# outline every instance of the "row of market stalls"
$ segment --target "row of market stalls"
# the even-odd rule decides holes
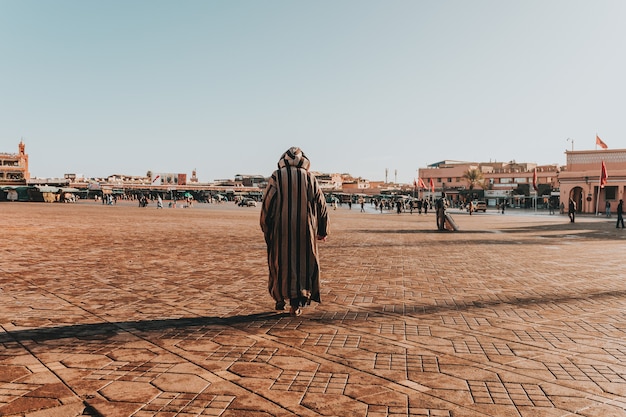
[[[70,187],[58,187],[43,185],[38,186],[6,186],[0,187],[0,201],[40,202],[74,202],[77,200],[80,190]]]
[[[0,201],[41,202],[73,202],[79,199],[87,199],[102,198],[107,195],[120,199],[137,199],[144,197],[155,200],[158,196],[165,200],[180,200],[191,199],[200,202],[236,201],[245,198],[250,198],[260,202],[262,195],[261,191],[248,190],[244,191],[224,188],[219,190],[193,189],[156,189],[148,187],[118,188],[107,186],[89,187],[85,189],[47,185],[13,185],[9,186],[0,186]]]

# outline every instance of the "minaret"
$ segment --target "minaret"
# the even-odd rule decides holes
[[[25,152],[25,144],[24,144],[22,139],[21,139],[18,147],[19,151],[19,164],[23,169],[23,175],[25,180],[26,180],[30,179],[30,175],[28,165],[28,156]]]

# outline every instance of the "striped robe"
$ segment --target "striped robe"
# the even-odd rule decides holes
[[[268,288],[271,296],[277,302],[298,298],[301,303],[309,304],[311,300],[320,302],[320,270],[316,236],[325,237],[328,233],[328,213],[326,203],[315,176],[308,171],[310,162],[298,148],[291,148],[281,158],[278,164],[279,169],[272,174],[263,197],[260,220],[261,228],[264,234],[267,247],[269,274]]]

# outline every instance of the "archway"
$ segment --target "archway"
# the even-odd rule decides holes
[[[576,204],[576,212],[578,213],[582,213],[583,211],[583,206],[584,202],[583,201],[584,195],[582,187],[574,187],[570,192],[569,198],[571,198]]]

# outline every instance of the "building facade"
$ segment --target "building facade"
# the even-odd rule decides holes
[[[576,204],[577,212],[590,214],[597,213],[604,213],[608,201],[611,212],[615,212],[620,199],[623,199],[626,186],[626,149],[602,149],[600,150],[566,151],[566,158],[567,164],[564,170],[559,174],[560,197],[566,208],[570,197]],[[607,178],[606,184],[602,187],[600,183],[602,175],[602,162],[605,163]]]
[[[560,166],[556,164],[540,166],[534,163],[500,162],[469,162],[444,160],[419,169],[418,174],[425,187],[416,187],[412,184],[390,184],[352,177],[348,174],[333,174],[315,173],[325,193],[344,193],[348,195],[373,195],[388,192],[395,194],[410,194],[419,198],[435,198],[444,190],[452,203],[462,203],[478,198],[486,200],[488,205],[493,207],[504,202],[513,207],[527,207],[531,204],[545,207],[549,203],[567,205],[570,198],[575,201],[578,213],[604,213],[608,202],[611,212],[615,212],[619,201],[626,191],[626,149],[566,151],[566,166]],[[104,179],[85,179],[69,173],[62,179],[53,180],[31,179],[29,168],[29,158],[25,151],[25,144],[20,140],[17,153],[0,153],[0,185],[4,191],[33,186],[53,185],[60,187],[75,187],[86,190],[88,195],[94,184],[104,184],[107,188],[117,187],[121,193],[124,189],[149,192],[170,191],[167,185],[155,185],[149,176],[133,177],[114,175]],[[264,187],[266,179],[262,176],[250,175],[238,175],[235,181],[229,180],[227,184],[200,184],[195,180],[180,189],[208,193],[224,191],[245,191],[258,195]],[[484,181],[471,188],[465,174],[470,170],[479,170]],[[607,180],[603,187],[600,183],[603,161],[606,168]]]
[[[420,192],[423,198],[433,198],[443,191],[452,202],[464,203],[468,200],[485,199],[490,207],[505,203],[510,206],[521,207],[527,207],[533,204],[538,197],[540,204],[547,204],[558,188],[558,178],[561,168],[557,164],[540,166],[535,163],[499,162],[467,162],[446,160],[429,165],[427,168],[420,168],[418,172],[419,177],[427,187]],[[465,177],[466,173],[472,170],[479,171],[483,179],[482,183],[472,184]]]
[[[0,153],[0,185],[26,185],[27,181],[30,177],[28,162],[28,154],[25,153],[25,144],[21,140],[18,146],[18,153]]]

